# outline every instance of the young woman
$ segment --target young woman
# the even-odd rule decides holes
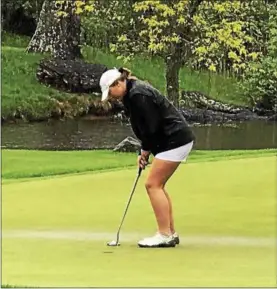
[[[129,70],[122,68],[118,69],[114,68],[107,71],[101,76],[100,83],[102,94],[102,101],[110,100],[114,99],[122,101],[130,120],[132,128],[136,136],[141,142],[141,150],[138,157],[138,164],[143,170],[147,166],[150,153],[154,156],[150,171],[145,186],[154,211],[158,226],[158,232],[152,237],[146,238],[138,242],[139,247],[175,247],[179,242],[179,237],[175,230],[173,217],[171,200],[165,188],[166,183],[178,167],[181,162],[186,160],[192,148],[195,138],[193,133],[183,116],[159,91],[147,83],[132,77]]]

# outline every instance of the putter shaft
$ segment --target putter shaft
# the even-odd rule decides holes
[[[143,169],[139,168],[134,184],[126,206],[124,214],[120,224],[117,232],[116,245],[119,243],[119,239],[120,231],[124,221],[126,215],[131,201],[134,193],[135,191],[136,186],[142,171],[142,170]]]

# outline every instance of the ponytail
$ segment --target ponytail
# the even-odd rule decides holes
[[[131,75],[131,71],[129,69],[122,67],[121,66],[118,70],[121,74],[120,78],[119,78],[110,86],[118,85],[116,84],[120,81],[124,81],[128,79],[138,80],[137,79],[137,78]]]
[[[122,67],[117,70],[121,73],[121,77],[120,80],[132,79],[136,80],[137,78],[131,75],[131,71],[129,69]]]

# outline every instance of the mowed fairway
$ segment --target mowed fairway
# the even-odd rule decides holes
[[[156,227],[154,217],[143,185],[148,170],[143,172],[122,230],[121,246],[116,248],[107,247],[105,243],[115,238],[115,234],[124,210],[136,173],[136,169],[127,169],[110,172],[61,176],[4,183],[2,189],[2,284],[17,286],[56,287],[62,286],[67,287],[135,286],[206,287],[260,287],[276,286],[276,158],[272,156],[210,162],[189,163],[182,165],[167,185],[173,200],[177,231],[181,236],[181,245],[175,248],[165,249],[137,249],[136,242],[141,238],[155,233]]]

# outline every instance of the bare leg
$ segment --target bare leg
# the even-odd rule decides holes
[[[171,234],[170,227],[169,208],[169,204],[167,199],[165,195],[164,194],[163,189],[159,188],[147,187],[148,194],[151,202],[151,204],[155,214],[158,226],[158,231],[163,234],[165,235],[169,235]]]
[[[146,182],[146,187],[151,203],[153,209],[156,217],[159,232],[165,235],[171,235],[174,228],[173,222],[172,225],[171,227],[171,217],[172,211],[171,207],[171,202],[164,190],[164,185],[175,171],[180,163],[176,162],[166,161],[154,158],[148,178]]]
[[[164,192],[168,201],[169,205],[169,209],[170,223],[170,229],[172,234],[176,233],[175,232],[174,222],[173,213],[171,198],[170,197],[166,190],[164,188]]]

